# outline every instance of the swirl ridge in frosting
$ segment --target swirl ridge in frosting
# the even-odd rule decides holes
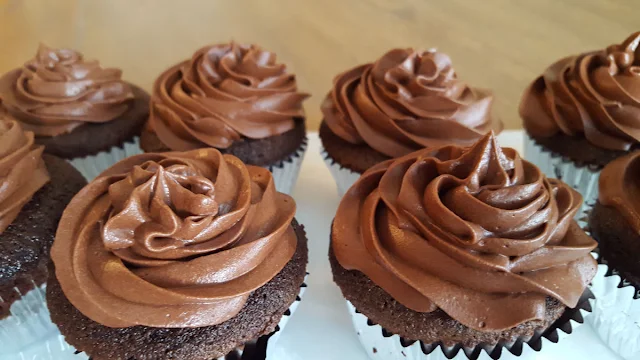
[[[636,151],[614,160],[605,167],[600,174],[598,200],[602,205],[614,207],[624,218],[631,227],[640,235],[640,151]]]
[[[86,123],[103,123],[117,118],[128,110],[134,97],[131,87],[121,79],[122,72],[118,69],[101,67],[98,61],[86,61],[81,53],[70,49],[53,49],[41,44],[34,58],[26,62],[22,68],[11,71],[0,78],[0,93],[3,97],[6,105],[14,116],[21,122],[25,130],[32,131],[38,136],[54,136],[70,132],[77,127]]]
[[[34,141],[35,135],[31,132],[25,132],[17,121],[4,112],[0,101],[0,235],[15,220],[23,206],[30,200],[34,194],[50,180],[45,164],[42,158],[43,146],[37,146]]]
[[[450,146],[423,150],[379,164],[365,172],[346,194],[339,207],[332,227],[332,249],[344,269],[360,271],[407,308],[420,312],[429,312],[439,308],[463,325],[477,330],[498,331],[514,327],[527,321],[544,319],[546,297],[552,297],[573,308],[596,271],[596,263],[589,253],[596,245],[578,226],[573,219],[581,204],[581,195],[562,182],[546,178],[535,165],[521,159],[515,150],[498,146],[494,136],[489,134],[469,148]]]
[[[150,127],[164,144],[172,150],[183,151],[209,146],[224,149],[243,138],[259,139],[281,134],[295,128],[295,119],[304,117],[302,102],[310,95],[298,92],[295,75],[287,72],[285,65],[277,62],[276,55],[255,45],[246,45],[232,42],[205,47],[195,52],[191,59],[181,62],[162,73],[155,82],[151,104]]]
[[[553,64],[527,88],[523,95],[519,111],[527,131],[534,137],[546,138],[560,133],[570,136],[582,135],[591,143],[602,148],[612,150],[628,150],[640,141],[640,31],[631,35],[620,44],[612,45],[603,50],[595,51],[564,58]]]
[[[434,50],[420,51],[412,49],[392,49],[374,63],[358,66],[335,77],[333,87],[321,107],[325,122],[334,133],[345,141],[355,144],[366,144],[377,151],[390,157],[401,156],[422,148],[440,146],[451,143],[469,146],[491,130],[500,131],[503,124],[492,115],[493,96],[488,90],[473,88],[458,79],[448,56]]]
[[[51,253],[56,269],[56,275],[66,296],[75,307],[92,320],[109,327],[127,327],[138,325],[169,328],[209,326],[219,324],[235,316],[244,306],[250,293],[265,284],[281,271],[293,256],[298,240],[291,225],[296,207],[292,197],[276,192],[272,176],[267,169],[245,165],[238,159],[209,148],[180,153],[148,154],[131,157],[116,164],[83,189],[72,201],[63,215]]]

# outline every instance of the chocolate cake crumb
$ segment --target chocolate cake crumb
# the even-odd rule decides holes
[[[473,347],[482,343],[487,344],[496,344],[501,341],[508,342],[514,341],[520,337],[532,337],[536,330],[547,328],[562,316],[566,308],[562,303],[552,297],[547,297],[545,319],[529,321],[504,331],[489,331],[485,332],[472,329],[458,322],[439,309],[429,313],[416,312],[402,305],[360,271],[344,269],[338,262],[331,247],[329,257],[334,280],[340,288],[344,297],[352,303],[355,308],[369,319],[371,325],[378,324],[383,327],[387,335],[397,334],[408,341],[421,341],[425,344],[431,344],[442,342],[446,347],[461,344],[466,347]]]
[[[0,234],[0,319],[8,316],[10,306],[24,294],[35,287],[41,285],[47,279],[47,264],[49,260],[49,251],[54,239],[59,220],[66,206],[77,192],[87,184],[84,177],[71,165],[65,160],[45,154],[43,158],[51,178],[49,182],[36,192],[31,200],[27,202],[11,225]]]
[[[334,134],[330,129],[327,124],[323,121],[320,126],[319,135],[322,141],[322,144],[330,159],[341,166],[361,174],[371,167],[379,163],[391,159],[388,156],[378,152],[366,144],[353,144],[346,141]]]
[[[224,154],[230,154],[237,157],[246,164],[260,166],[273,166],[293,156],[302,147],[306,140],[306,132],[304,119],[297,119],[294,128],[282,134],[260,139],[253,139],[245,138],[235,142],[228,149],[218,149]],[[159,140],[156,134],[146,129],[142,132],[141,141],[141,147],[146,152],[166,152],[171,150]]]

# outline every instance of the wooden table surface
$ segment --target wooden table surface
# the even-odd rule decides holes
[[[628,34],[639,29],[640,1],[636,0],[393,0],[180,0],[0,0],[0,73],[21,65],[34,54],[39,42],[58,47],[64,46],[79,49],[89,58],[99,59],[103,65],[122,67],[126,79],[150,89],[156,75],[168,66],[191,55],[193,51],[206,44],[229,41],[254,42],[273,51],[297,74],[299,88],[314,95],[305,104],[311,129],[316,129],[321,119],[319,104],[331,85],[334,75],[355,65],[372,61],[392,47],[438,48],[451,56],[459,77],[476,86],[492,88],[496,96],[497,113],[509,128],[520,128],[517,106],[522,91],[548,64],[562,56],[621,42]]]

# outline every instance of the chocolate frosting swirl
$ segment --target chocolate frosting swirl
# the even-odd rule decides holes
[[[321,107],[325,122],[336,135],[352,144],[366,144],[377,151],[390,157],[397,157],[425,147],[443,146],[450,143],[469,145],[491,130],[500,131],[503,124],[492,116],[493,97],[489,91],[470,87],[458,79],[448,56],[433,50],[421,51],[410,49],[395,49],[388,52],[374,63],[358,66],[339,75],[334,79],[334,85]]]
[[[573,217],[580,207],[582,198],[577,192],[562,182],[547,178],[532,164],[521,159],[514,149],[498,147],[494,135],[488,134],[470,148],[451,146],[423,150],[379,164],[365,172],[343,198],[333,223],[332,246],[337,259],[345,269],[361,271],[403,305],[415,311],[429,312],[439,308],[464,325],[477,330],[490,331],[507,329],[530,320],[544,319],[546,297],[550,296],[573,308],[596,271],[596,263],[589,253],[597,244],[577,226]]]
[[[599,202],[603,205],[613,207],[618,211],[635,231],[640,235],[640,151],[636,151],[625,156],[618,158],[607,165],[601,172],[599,180]]]
[[[43,146],[36,146],[34,142],[34,134],[30,132],[24,132],[19,123],[7,114],[2,107],[2,103],[0,101],[0,235],[15,220],[23,206],[30,200],[34,194],[50,180],[45,164],[42,158]]]
[[[103,123],[117,118],[128,110],[134,97],[131,87],[121,80],[121,70],[112,68],[102,68],[97,61],[85,61],[79,52],[69,49],[53,49],[40,44],[35,58],[26,62],[22,68],[11,71],[0,78],[0,93],[3,97],[6,105],[11,112],[22,124],[25,129],[33,132],[38,136],[54,136],[70,132],[77,127],[86,123]]]
[[[285,64],[277,63],[275,54],[254,45],[243,45],[232,42],[202,48],[195,53],[190,60],[184,61],[170,68],[160,75],[155,83],[151,104],[150,127],[164,144],[172,150],[182,151],[205,147],[227,148],[243,137],[259,139],[281,134],[294,128],[296,118],[302,118],[304,114],[302,103],[309,95],[297,91],[295,75],[287,73]]]
[[[169,328],[198,327],[219,324],[235,316],[242,308],[251,292],[270,281],[291,260],[297,245],[297,238],[291,225],[296,207],[292,198],[275,190],[273,179],[268,170],[243,164],[239,159],[210,148],[181,153],[145,154],[125,159],[103,173],[75,196],[63,214],[51,253],[58,279],[65,294],[74,306],[91,319],[108,327],[128,327],[136,325]]]
[[[546,138],[561,133],[571,136],[583,135],[591,143],[599,147],[612,150],[628,150],[640,141],[640,41],[640,31],[628,37],[622,44],[610,46],[604,50],[591,52],[562,59],[552,65],[528,87],[523,96],[519,111],[527,131],[534,137]]]

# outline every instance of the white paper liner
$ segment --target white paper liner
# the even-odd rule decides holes
[[[325,163],[329,169],[333,178],[334,178],[336,184],[339,197],[343,197],[346,192],[357,180],[361,175],[361,174],[352,170],[343,167],[332,159],[329,156],[321,145],[320,151],[322,156]]]
[[[48,310],[46,314],[47,325],[52,327],[51,333],[32,346],[21,353],[13,354],[8,357],[4,357],[0,356],[0,360],[14,360],[18,359],[23,360],[85,360],[89,359],[85,353],[76,351],[73,347],[66,342],[55,325],[50,321]],[[301,285],[300,290],[295,300],[283,316],[278,324],[274,333],[268,338],[267,345],[267,359],[269,359],[269,354],[272,353],[282,331],[297,308],[307,287],[306,282],[307,277],[305,277],[305,282]],[[227,356],[211,360],[242,360],[242,349],[237,349]]]
[[[287,194],[291,194],[294,188],[298,178],[306,151],[307,145],[307,140],[305,139],[302,146],[289,158],[276,165],[267,167],[272,173],[275,185],[277,191]]]
[[[595,167],[585,166],[579,166],[572,161],[559,155],[546,150],[533,139],[525,134],[524,141],[525,159],[535,164],[548,178],[556,178],[561,180],[574,188],[582,195],[584,200],[582,208],[578,211],[576,217],[580,216],[590,207],[596,202],[598,194],[598,181],[601,169]]]
[[[274,334],[269,338],[268,343],[266,355],[266,360],[276,360],[273,355],[275,352],[275,347],[282,333],[282,331],[290,319],[293,314],[297,309],[301,301],[302,297],[305,292],[307,287],[306,283],[308,275],[308,273],[296,299],[289,308],[288,312],[284,315],[277,326]]]
[[[591,290],[597,299],[591,301],[593,309],[592,315],[587,319],[603,341],[615,352],[625,360],[635,360],[640,359],[640,299],[634,298],[638,291],[631,285],[624,286],[623,278],[616,274],[612,274],[607,264],[599,264],[597,273],[592,282]]]
[[[416,341],[410,344],[403,344],[400,336],[396,334],[388,334],[380,325],[374,324],[364,315],[358,312],[348,300],[347,306],[354,328],[365,351],[371,360],[396,360],[400,359],[413,360],[447,360],[451,359],[460,360],[466,360],[470,358],[481,360],[493,360],[496,355],[491,353],[497,346],[492,347],[484,346],[475,348],[467,355],[464,348],[456,347],[443,347],[439,345],[428,354],[423,351],[421,341]],[[542,336],[540,332],[533,336],[538,339],[533,341],[537,349],[532,348],[528,343],[519,340],[512,344],[502,344],[504,347],[500,353],[499,359],[517,359],[521,356],[528,356],[545,348],[569,335],[578,327],[583,324],[572,317],[566,324],[560,326],[549,334]],[[579,312],[580,321],[589,312],[581,308]],[[514,353],[506,349],[511,348]],[[522,339],[528,341],[531,339]]]
[[[110,167],[117,162],[131,156],[143,153],[140,147],[140,142],[139,137],[135,137],[133,141],[129,141],[121,145],[115,146],[107,151],[104,151],[97,154],[84,157],[70,159],[69,162],[89,181],[93,180],[99,174]]]
[[[0,360],[31,359],[41,359],[35,355],[38,353],[39,343],[46,339],[56,336],[58,332],[57,327],[51,322],[45,299],[45,286],[37,287],[34,282],[35,288],[23,295],[10,306],[10,315],[6,318],[0,321]],[[15,291],[19,293],[19,291],[16,287]]]

